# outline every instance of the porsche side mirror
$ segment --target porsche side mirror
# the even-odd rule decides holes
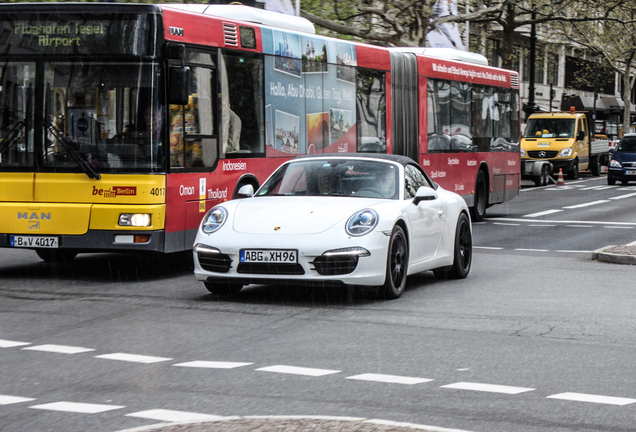
[[[254,189],[252,185],[251,184],[247,184],[243,186],[238,190],[236,198],[249,198],[254,196]]]
[[[435,200],[439,197],[436,191],[430,187],[422,186],[418,190],[413,200],[414,205],[418,205],[422,201],[428,201]]]

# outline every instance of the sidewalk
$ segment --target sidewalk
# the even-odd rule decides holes
[[[620,264],[627,264],[636,265],[636,241],[625,245],[613,245],[604,247],[593,252],[592,259],[604,262]]]
[[[303,416],[250,416],[248,417],[220,417],[216,420],[199,422],[189,422],[177,424],[173,423],[169,424],[166,423],[124,430],[119,432],[273,432],[385,432],[469,432],[463,430],[451,429],[406,423],[358,418],[317,416],[313,417]]]

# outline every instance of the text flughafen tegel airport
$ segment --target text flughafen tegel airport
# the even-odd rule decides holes
[[[76,23],[37,25],[33,25],[26,23],[16,23],[14,34],[21,35],[38,36],[38,46],[80,46],[81,38],[87,35],[94,35],[105,34],[105,29],[103,24],[95,24],[91,25]]]

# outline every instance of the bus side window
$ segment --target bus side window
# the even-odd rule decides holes
[[[357,90],[356,94],[357,98],[357,107],[356,111],[357,119],[358,152],[386,153],[386,102],[385,75],[383,71],[359,68],[356,77]]]
[[[262,56],[249,55],[245,53],[236,54],[225,51],[220,57],[219,68],[221,88],[220,93],[220,109],[221,119],[219,135],[222,143],[222,154],[226,157],[231,157],[237,154],[243,156],[251,154],[256,155],[261,155],[265,152],[264,125],[264,102],[263,98],[264,90],[264,62]]]

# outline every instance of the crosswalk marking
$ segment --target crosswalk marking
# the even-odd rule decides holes
[[[205,414],[189,412],[161,409],[153,409],[129,414],[126,414],[126,416],[143,418],[148,419],[169,422],[188,422],[223,419],[224,417],[221,416]]]
[[[46,404],[30,406],[30,408],[36,409],[67,412],[93,414],[125,408],[125,406],[98,404],[83,403],[60,401],[62,402],[55,402]]]
[[[50,344],[44,344],[46,345],[30,346],[21,349],[28,350],[48,352],[58,353],[65,354],[75,354],[93,351],[95,351],[95,349],[80,347],[60,345]]]
[[[173,366],[185,367],[200,368],[230,369],[254,364],[252,363],[230,362],[208,361],[192,361],[183,363],[175,364]]]
[[[29,345],[31,344],[27,342],[12,341],[10,340],[0,340],[0,348],[7,348],[20,346]]]
[[[6,405],[25,402],[36,400],[33,398],[29,398],[16,396],[6,395],[0,395],[0,405]]]
[[[501,385],[487,384],[467,382],[459,382],[457,383],[441,386],[441,388],[445,388],[465,390],[470,390],[477,391],[498,393],[513,394],[517,394],[531,391],[536,390],[533,388],[517,387]]]
[[[380,374],[367,373],[358,375],[346,377],[346,379],[369,381],[388,383],[393,383],[411,385],[433,381],[433,379],[420,378],[403,376],[386,375]]]
[[[300,367],[281,365],[272,366],[256,369],[258,371],[291,374],[299,375],[316,376],[323,376],[325,375],[339,373],[340,371],[333,370],[319,369]]]
[[[155,363],[172,360],[172,358],[167,358],[150,356],[130,354],[124,353],[114,353],[110,354],[94,356],[97,358],[112,360],[132,362],[148,364]]]
[[[636,399],[616,397],[588,394],[577,393],[569,392],[547,396],[547,398],[584,402],[615,405],[626,405],[631,404],[636,402]]]

